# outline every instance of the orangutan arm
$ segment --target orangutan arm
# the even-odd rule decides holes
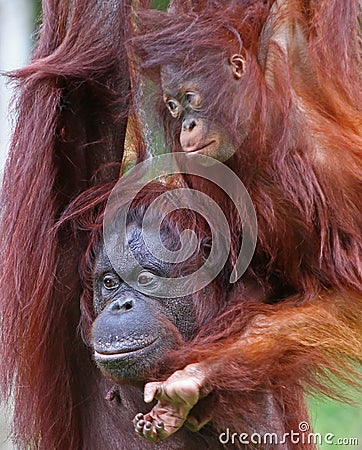
[[[350,360],[362,360],[362,346],[358,334],[358,306],[362,301],[361,297],[351,294],[345,301],[350,304],[353,297],[356,305],[356,314],[349,313],[349,317],[341,310],[344,300],[343,296],[335,294],[327,294],[315,299],[315,303],[296,306],[295,299],[286,302],[265,313],[256,315],[250,322],[249,326],[238,336],[213,344],[212,349],[200,348],[192,352],[194,357],[198,362],[188,365],[182,370],[178,370],[163,382],[148,383],[145,388],[145,402],[151,402],[154,398],[159,401],[147,415],[137,415],[134,421],[136,432],[147,439],[154,441],[168,437],[184,425],[196,431],[206,424],[212,417],[212,412],[203,408],[193,408],[199,401],[213,390],[240,390],[252,392],[258,387],[267,385],[271,379],[274,385],[286,387],[289,379],[294,383],[299,381],[305,385],[315,385],[319,388],[325,388],[319,378],[317,382],[314,375],[323,373],[326,369],[347,383],[351,381]]]

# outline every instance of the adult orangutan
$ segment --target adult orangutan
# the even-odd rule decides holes
[[[257,252],[251,266],[251,272],[257,284],[269,295],[264,300],[275,305],[249,323],[248,331],[238,329],[237,302],[244,298],[238,283],[229,295],[236,304],[228,329],[222,332],[211,354],[208,340],[174,358],[179,365],[183,355],[185,365],[198,363],[209,389],[251,392],[269,380],[272,387],[284,386],[289,394],[308,384],[321,387],[320,373],[326,371],[345,379],[351,371],[344,366],[343,359],[361,361],[362,258],[362,197],[361,66],[358,16],[361,4],[354,0],[343,2],[290,0],[280,1],[179,2],[175,0],[167,13],[144,11],[139,14],[138,33],[129,46],[130,53],[161,90],[156,109],[168,143],[175,152],[204,154],[225,162],[243,181],[256,207],[259,227]],[[145,437],[157,439],[158,430],[150,431],[151,424],[177,410],[177,381],[171,377],[166,382],[146,385],[145,394],[146,399],[158,398],[160,402],[148,415],[139,417],[146,428]],[[189,175],[186,179],[190,187],[212,194],[212,186]],[[183,423],[184,414],[176,425],[172,420],[168,429],[170,434]],[[240,232],[236,223],[234,235]],[[226,377],[224,367],[230,366]]]
[[[128,413],[137,411],[142,403],[142,395],[145,382],[156,378],[166,355],[192,340],[200,328],[214,317],[220,316],[225,308],[226,293],[224,286],[230,264],[210,285],[193,295],[186,294],[181,297],[158,297],[157,292],[158,277],[175,278],[197,270],[207,256],[210,238],[210,231],[206,222],[192,211],[177,211],[164,215],[161,207],[153,209],[152,204],[159,196],[174,190],[157,182],[147,186],[133,199],[124,227],[117,213],[126,207],[124,187],[119,192],[120,199],[113,210],[114,218],[105,217],[104,206],[115,183],[109,183],[84,192],[67,209],[64,220],[72,220],[89,232],[88,246],[82,266],[84,289],[81,302],[82,312],[82,334],[86,343],[90,345],[97,365],[105,376],[117,384],[106,394],[109,400],[119,399],[110,409],[119,415],[121,422],[111,438],[104,445],[108,448],[139,448],[143,444],[133,432]],[[162,259],[162,249],[157,244],[153,252],[145,245],[144,232],[151,233],[150,237],[156,244],[157,223],[161,223],[160,236],[163,245],[174,252],[181,246],[180,235],[185,230],[192,230],[196,233],[198,242],[197,249],[189,258],[177,264],[166,262]],[[162,445],[161,448],[222,448],[215,430],[208,425],[198,433],[193,433],[185,428]],[[272,406],[268,392],[261,406],[269,421],[278,420],[278,411]],[[102,227],[104,220],[111,231],[108,237],[113,243],[111,248],[107,247]],[[160,421],[157,425],[160,434],[164,427]],[[186,391],[187,402],[197,401],[189,397]],[[129,274],[126,282],[122,274]],[[146,213],[150,214],[145,225]],[[163,204],[171,202],[166,199]]]

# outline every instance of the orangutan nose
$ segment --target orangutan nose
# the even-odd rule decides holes
[[[182,131],[186,131],[191,132],[197,125],[197,123],[195,119],[191,118],[189,119],[185,119],[182,124]]]

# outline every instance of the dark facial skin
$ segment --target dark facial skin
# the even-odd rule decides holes
[[[123,382],[134,383],[147,380],[147,377],[161,361],[166,352],[180,344],[184,340],[189,339],[193,333],[194,317],[192,298],[188,297],[168,299],[160,299],[143,294],[132,288],[122,281],[116,271],[111,265],[102,245],[98,254],[94,271],[94,306],[97,316],[94,322],[91,335],[95,361],[102,371],[110,378],[117,382]],[[171,268],[158,260],[148,252],[141,238],[141,229],[136,225],[130,225],[127,230],[130,248],[144,270],[137,270],[130,266],[125,267],[142,287],[152,286],[154,274],[161,276],[169,276]],[[114,248],[118,253],[113,260],[119,261],[120,265],[127,261],[127,255],[123,254],[124,250]]]
[[[163,97],[165,104],[173,118],[181,123],[180,141],[181,147],[184,152],[202,154],[213,158],[223,162],[227,161],[236,151],[235,146],[231,141],[220,119],[211,118],[209,113],[205,115],[204,108],[206,99],[200,82],[197,78],[185,80],[179,80],[178,74],[179,70],[174,66],[165,66],[161,72],[161,78],[163,93]],[[245,60],[239,55],[234,55],[229,61],[224,71],[231,85],[237,83],[244,70]]]

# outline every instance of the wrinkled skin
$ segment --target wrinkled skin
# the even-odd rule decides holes
[[[167,351],[178,346],[192,335],[194,324],[193,302],[191,297],[163,299],[149,296],[134,289],[124,282],[110,262],[102,246],[99,252],[94,271],[94,308],[97,315],[92,327],[91,338],[95,360],[100,369],[110,378],[118,382],[125,382],[132,383],[145,381],[150,373],[156,368]],[[121,245],[114,249],[118,254],[112,258],[112,262],[116,261],[120,266],[127,261],[127,269],[137,283],[145,289],[154,287],[154,274],[159,274],[161,269],[166,276],[170,267],[156,258],[147,251],[142,240],[140,227],[136,225],[128,226],[127,235],[130,249],[145,269],[141,267],[133,267]]]
[[[160,439],[164,439],[173,434],[185,424],[193,431],[197,431],[210,421],[212,417],[209,408],[205,408],[205,405],[199,404],[199,400],[209,393],[206,387],[207,375],[206,368],[199,364],[191,364],[184,369],[175,372],[164,382],[153,382],[146,384],[144,392],[144,399],[146,403],[150,403],[155,398],[158,402],[148,414],[137,414],[133,421],[136,433],[149,440],[155,442]],[[201,407],[193,409],[196,404]]]

